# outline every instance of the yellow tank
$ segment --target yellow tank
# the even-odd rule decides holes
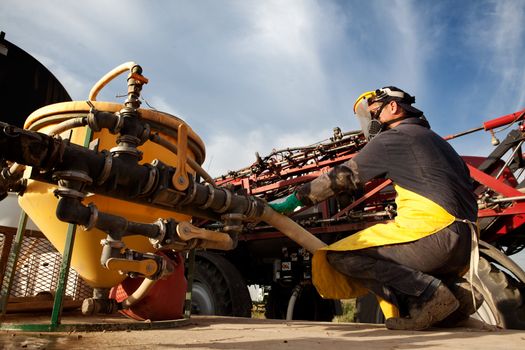
[[[30,180],[26,192],[19,199],[19,204],[59,252],[63,252],[68,224],[57,220],[55,212],[58,200],[53,193],[56,187],[46,183]],[[102,267],[100,261],[102,248],[100,241],[106,237],[105,233],[96,229],[86,231],[79,227],[76,232],[71,265],[91,287],[108,288],[120,283],[126,276]],[[179,221],[190,220],[188,216],[168,211],[97,195],[88,195],[84,200],[84,204],[94,202],[100,211],[122,216],[132,221],[150,223],[159,218],[173,218]],[[33,112],[26,121],[24,128],[44,133],[62,121],[87,114],[90,108],[84,100],[50,105]],[[170,135],[170,131],[177,131],[178,126],[185,122],[174,116],[161,112],[143,109],[139,109],[142,118],[157,125],[161,136],[176,145],[177,140]],[[177,156],[155,143],[147,142],[138,148],[143,152],[142,163],[148,163],[157,158],[167,164],[176,165]],[[205,150],[203,142],[188,125],[188,142],[193,144],[192,148],[188,147],[187,155],[201,164],[204,158]],[[154,250],[147,238],[139,236],[131,236],[122,239],[128,248],[143,252],[153,252]],[[110,149],[116,146],[116,136],[105,130],[93,133],[92,139],[100,139],[99,150]],[[83,145],[88,131],[87,126],[62,133],[62,138],[69,138],[75,144]],[[124,105],[115,103],[91,101],[98,111],[118,112]],[[191,172],[191,168],[186,168]]]

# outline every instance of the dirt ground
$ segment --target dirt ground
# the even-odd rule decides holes
[[[4,331],[0,332],[0,349],[9,349],[191,349],[195,350],[208,349],[236,349],[269,350],[278,349],[297,350],[380,349],[473,349],[477,350],[490,349],[525,349],[525,331],[485,329],[475,322],[466,327],[451,329],[434,329],[420,332],[408,331],[389,331],[382,325],[318,322],[290,321],[220,317],[205,317],[193,316],[185,325],[170,329],[153,330],[55,333],[27,333]]]

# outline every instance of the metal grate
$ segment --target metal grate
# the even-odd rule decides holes
[[[42,234],[32,232],[24,237],[16,264],[13,282],[10,293],[11,297],[27,297],[50,293],[53,294],[57,287],[59,276],[62,258],[60,254]],[[66,288],[65,295],[74,300],[81,300],[92,296],[92,288],[85,283],[75,270],[70,269]],[[9,233],[4,234],[0,232],[0,247],[10,242]],[[2,260],[7,261],[5,256]],[[5,249],[0,250],[5,253]]]

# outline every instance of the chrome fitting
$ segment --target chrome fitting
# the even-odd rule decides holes
[[[164,241],[166,234],[166,222],[164,219],[160,218],[158,220],[153,223],[159,227],[159,234],[157,237],[153,238],[149,238],[149,240],[152,245],[155,249],[160,249],[162,246],[162,242]],[[171,242],[167,242],[165,243],[169,243]]]

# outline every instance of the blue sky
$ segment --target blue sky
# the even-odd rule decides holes
[[[424,111],[436,133],[447,135],[480,126],[483,121],[525,108],[525,1],[515,0],[484,1],[480,0],[444,1],[419,0],[334,1],[286,0],[116,1],[99,0],[81,1],[48,1],[2,0],[0,4],[0,30],[6,32],[6,38],[39,59],[54,73],[76,101],[86,99],[93,84],[110,69],[124,62],[134,61],[142,65],[150,83],[143,89],[143,97],[156,108],[176,115],[187,121],[207,144],[207,157],[204,166],[213,176],[246,166],[254,161],[254,153],[268,154],[272,148],[305,145],[329,137],[333,127],[340,126],[344,130],[355,130],[359,126],[352,113],[353,102],[360,93],[388,85],[395,85],[416,96],[416,106]],[[486,155],[491,151],[490,136],[482,132],[452,142],[461,154]],[[123,78],[107,86],[99,96],[99,100],[116,101],[115,96],[126,92]]]
[[[262,1],[258,0],[216,1],[48,1],[4,0],[0,4],[0,24],[8,39],[41,60],[61,81],[74,99],[85,99],[92,85],[105,73],[121,63],[132,60],[142,65],[150,81],[142,94],[153,107],[181,116],[204,139],[208,149],[205,167],[213,176],[251,164],[257,151],[264,155],[275,148],[308,144],[329,137],[333,127],[340,126],[344,130],[358,129],[358,124],[352,114],[352,103],[361,92],[388,85],[396,85],[416,96],[416,105],[425,112],[435,130],[442,136],[479,126],[485,120],[525,108],[525,1],[429,1],[390,0],[362,1]],[[461,154],[483,155],[490,151],[490,137],[484,132],[452,142]],[[125,90],[123,78],[106,87],[98,99],[114,101]]]

